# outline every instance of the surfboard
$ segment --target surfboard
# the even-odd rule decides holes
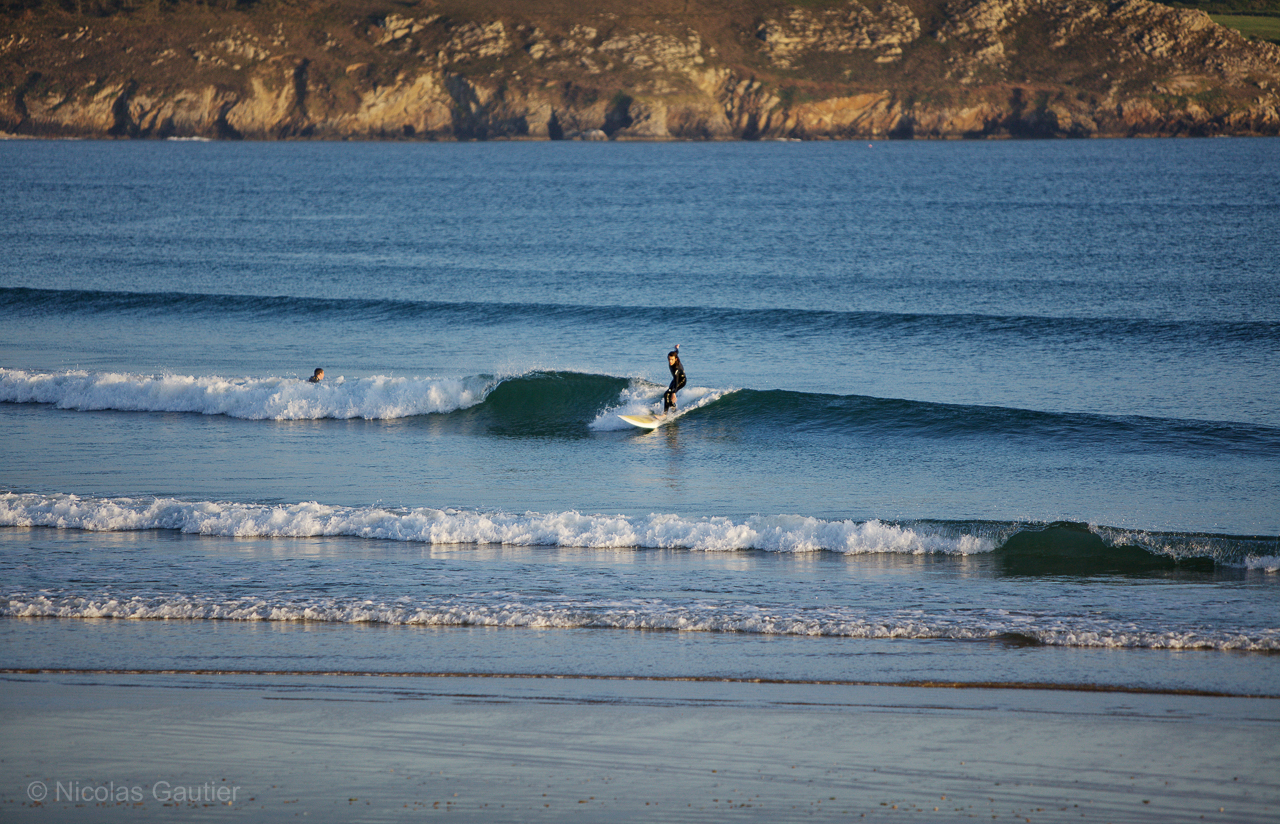
[[[643,429],[652,430],[656,428],[669,419],[664,415],[618,415],[618,417],[630,424]]]

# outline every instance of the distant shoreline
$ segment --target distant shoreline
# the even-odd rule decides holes
[[[1202,135],[1198,134],[1097,134],[1082,136],[1018,137],[1006,135],[956,136],[897,138],[881,136],[862,137],[766,138],[751,139],[731,138],[712,140],[681,138],[627,138],[605,141],[524,137],[501,137],[465,140],[388,138],[347,136],[341,137],[291,138],[284,140],[256,138],[156,137],[135,137],[43,135],[31,135],[0,132],[0,141],[71,142],[132,142],[219,143],[224,144],[247,143],[301,143],[436,144],[445,145],[491,143],[553,143],[600,142],[650,144],[765,143],[907,143],[915,142],[948,143],[1077,141],[1100,140],[1137,140],[1234,138],[1239,139],[1272,139],[1280,135],[1251,133]]]

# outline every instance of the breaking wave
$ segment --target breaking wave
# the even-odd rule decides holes
[[[679,549],[712,552],[740,551],[929,554],[964,556],[989,552],[1010,575],[1124,573],[1176,568],[1211,570],[1218,564],[1270,572],[1280,571],[1280,537],[1134,531],[1066,522],[1047,524],[988,521],[936,521],[830,520],[789,514],[761,515],[741,519],[656,513],[640,516],[580,513],[576,511],[520,513],[444,508],[343,507],[314,502],[274,505],[153,498],[104,498],[0,492],[0,527],[48,527],[94,531],[171,530],[209,536],[271,538],[344,537],[437,544],[582,547],[587,548]]]
[[[516,513],[424,508],[339,507],[312,502],[275,506],[218,502],[187,502],[169,498],[139,499],[94,499],[75,496],[0,493],[0,526],[39,526],[97,531],[176,530],[186,533],[227,537],[300,537],[338,536],[435,544],[492,544],[602,548],[678,548],[699,551],[761,550],[783,552],[829,551],[848,553],[886,552],[964,554],[992,551],[998,541],[981,529],[967,531],[942,525],[906,525],[877,521],[831,521],[790,515],[758,516],[739,521],[718,517],[686,517],[670,514],[652,514],[642,517],[584,514],[573,511],[553,513]]]
[[[215,376],[149,375],[73,370],[49,373],[0,368],[0,402],[52,404],[60,409],[198,413],[256,420],[309,420],[327,418],[385,419],[452,411],[481,403],[495,382],[485,376],[451,379],[376,377],[347,380],[339,378],[314,385],[296,377],[230,378]]]
[[[448,378],[378,376],[348,379],[337,377],[315,385],[297,377],[247,377],[156,375],[70,370],[57,373],[0,368],[0,402],[50,404],[62,409],[194,413],[256,420],[395,419],[432,414],[456,414],[494,435],[582,437],[594,432],[630,429],[616,415],[656,411],[664,387],[641,379],[561,371],[535,371],[513,376],[476,375]],[[681,394],[680,416],[691,422],[707,420],[742,431],[782,432],[840,437],[989,438],[1058,444],[1077,442],[1123,452],[1152,450],[1209,455],[1271,456],[1280,453],[1280,428],[1238,423],[1054,412],[775,390],[730,389],[689,386]]]

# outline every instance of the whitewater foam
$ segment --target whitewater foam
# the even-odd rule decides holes
[[[758,551],[791,553],[830,552],[844,554],[973,555],[993,552],[1022,531],[1036,532],[1045,526],[1021,522],[833,520],[790,514],[758,515],[742,519],[657,513],[639,516],[582,513],[577,511],[515,513],[451,508],[343,507],[311,501],[285,505],[180,500],[172,498],[97,498],[72,495],[0,492],[0,526],[41,527],[117,532],[162,530],[221,537],[266,538],[346,537],[443,545],[545,546],[608,549],[678,549],[709,552]],[[1154,555],[1173,559],[1208,558],[1220,565],[1270,573],[1280,572],[1277,539],[1139,532],[1092,525],[1087,528],[1111,548],[1139,547]]]
[[[551,513],[517,513],[425,508],[340,507],[311,502],[273,506],[223,502],[188,502],[170,498],[138,499],[125,498],[99,499],[65,495],[2,493],[0,497],[0,526],[39,526],[98,531],[177,530],[185,533],[229,537],[298,537],[339,536],[439,544],[492,544],[602,548],[675,548],[703,551],[764,550],[778,552],[829,551],[843,553],[971,554],[993,551],[999,540],[989,535],[960,532],[942,525],[901,525],[877,521],[831,521],[795,515],[754,516],[738,522],[725,517],[686,517],[673,514],[652,514],[642,517],[584,514],[574,511]]]
[[[633,429],[632,425],[620,419],[618,415],[636,415],[657,414],[661,413],[661,399],[666,387],[635,378],[621,394],[617,405],[602,410],[588,426],[592,431],[616,431]],[[679,399],[681,403],[674,417],[678,418],[693,410],[702,408],[737,390],[731,389],[714,389],[702,387],[687,387],[680,392]]]
[[[720,602],[672,602],[660,599],[542,601],[511,593],[487,593],[484,600],[469,598],[398,599],[394,604],[352,597],[244,597],[169,595],[86,595],[19,592],[9,594],[0,605],[0,616],[144,620],[210,620],[428,626],[455,626],[554,629],[616,629],[875,639],[920,639],[991,641],[1015,636],[1048,646],[1145,649],[1280,651],[1280,631],[1244,632],[1178,628],[1135,630],[1130,623],[1103,617],[1011,614],[1001,609],[972,609],[928,614],[908,609],[873,616],[853,608],[764,607]]]
[[[1280,556],[1273,555],[1271,556],[1263,556],[1249,557],[1245,559],[1244,564],[1245,568],[1265,571],[1271,573],[1280,572]]]
[[[300,379],[283,377],[231,378],[216,376],[151,375],[73,370],[51,373],[0,368],[0,402],[51,404],[61,409],[199,413],[255,420],[388,419],[452,411],[480,404],[499,381],[485,375],[460,378],[403,378],[380,376],[347,380],[341,377],[315,384]]]

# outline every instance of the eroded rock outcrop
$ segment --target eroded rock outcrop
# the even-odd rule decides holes
[[[804,55],[848,54],[858,51],[874,51],[878,62],[891,62],[902,55],[902,47],[911,43],[921,35],[920,22],[909,8],[889,0],[884,0],[877,14],[855,0],[851,1],[833,8],[817,10],[801,7],[788,9],[778,18],[766,19],[756,33],[772,63],[779,68],[794,68]]]
[[[722,8],[690,2],[687,16],[630,3],[624,15],[603,6],[572,21],[499,0],[470,4],[466,13],[425,2],[390,13],[369,13],[325,30],[285,14],[214,13],[179,5],[165,18],[140,14],[88,19],[32,10],[0,32],[0,130],[16,134],[133,137],[436,139],[700,139],[1057,136],[1280,133],[1280,49],[1218,26],[1201,12],[1174,9],[1146,0],[893,0],[743,7],[726,18]]]

